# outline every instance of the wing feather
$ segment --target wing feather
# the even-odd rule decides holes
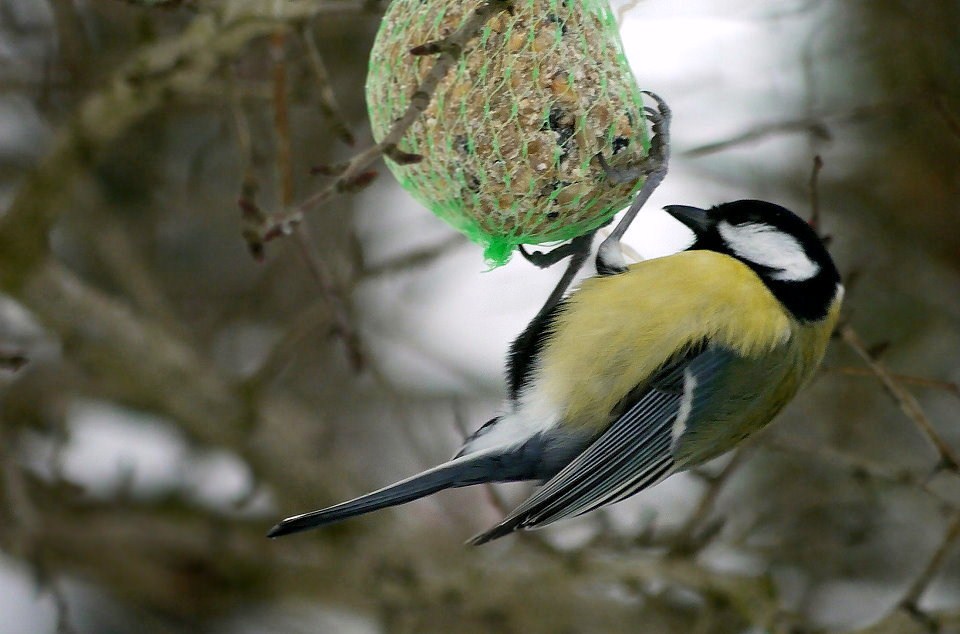
[[[621,500],[667,477],[675,468],[672,451],[676,433],[675,425],[686,404],[687,411],[682,415],[688,418],[697,414],[688,410],[703,401],[687,391],[708,391],[730,359],[731,353],[722,349],[699,347],[663,369],[650,384],[638,390],[619,417],[585,450],[492,529],[475,537],[471,542],[477,545],[523,528],[541,527],[561,519],[585,513],[601,506]]]

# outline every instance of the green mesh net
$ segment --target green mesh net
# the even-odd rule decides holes
[[[641,96],[622,49],[616,22],[607,0],[515,0],[513,14],[503,12],[490,19],[440,85],[430,105],[398,145],[401,150],[425,156],[422,162],[408,166],[386,161],[401,185],[435,214],[485,248],[485,257],[492,266],[505,263],[516,246],[568,240],[598,227],[626,205],[642,183],[615,184],[606,178],[596,155],[601,152],[611,166],[634,165],[648,155],[649,145]],[[434,60],[410,55],[409,48],[450,35],[471,14],[481,0],[393,0],[386,12],[371,53],[366,95],[374,137],[381,140],[404,109]]]

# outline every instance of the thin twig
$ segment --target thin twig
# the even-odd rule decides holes
[[[18,458],[11,448],[16,444],[11,437],[13,431],[9,431],[3,435],[0,457],[5,502],[10,509],[15,532],[24,555],[40,584],[53,598],[57,619],[57,634],[73,634],[75,631],[70,622],[68,604],[60,586],[49,572],[44,549],[38,542],[36,536],[43,523],[43,517],[31,498],[23,469],[18,462]],[[50,459],[58,459],[55,453]]]
[[[477,35],[488,20],[494,15],[511,7],[511,0],[488,0],[477,8],[454,33],[444,39],[415,47],[410,53],[417,55],[437,54],[437,58],[424,79],[413,93],[406,111],[379,142],[354,156],[340,175],[327,187],[308,197],[297,205],[271,215],[259,218],[246,216],[247,225],[244,234],[252,252],[262,251],[263,243],[275,238],[292,233],[294,227],[300,224],[307,212],[338,194],[352,191],[365,184],[369,179],[369,174],[364,171],[388,149],[397,144],[409,128],[428,107],[438,86],[449,70],[457,63],[467,42]]]
[[[184,8],[193,9],[197,8],[195,0],[121,0],[127,4],[146,8],[173,9]]]
[[[332,273],[318,254],[318,248],[306,223],[299,223],[293,229],[298,249],[321,293],[331,306],[335,333],[344,342],[350,363],[354,371],[360,371],[365,365],[360,339],[351,317],[348,302],[334,281]],[[286,33],[278,29],[272,40],[274,99],[274,127],[277,144],[277,157],[282,207],[287,207],[294,201],[293,176],[286,63]]]
[[[304,340],[312,334],[321,331],[327,331],[332,325],[331,309],[328,301],[324,299],[313,303],[293,318],[282,336],[273,346],[267,356],[253,375],[245,381],[245,385],[255,392],[268,385],[287,368],[293,358],[301,351]]]
[[[945,97],[941,93],[934,96],[934,105],[936,110],[943,120],[947,127],[955,138],[960,139],[960,120],[949,107]]]
[[[0,460],[2,460],[5,505],[9,508],[11,517],[17,528],[26,539],[41,523],[41,517],[29,496],[26,483],[21,466],[17,462],[18,458],[12,450],[11,433],[4,434],[4,448],[0,448]]]
[[[396,274],[423,266],[463,245],[466,241],[463,235],[458,233],[454,233],[436,245],[412,251],[396,258],[379,264],[366,266],[360,271],[358,276],[359,280],[367,280],[387,275]]]
[[[686,157],[699,157],[724,151],[749,143],[761,141],[772,136],[795,133],[806,133],[821,139],[831,139],[830,125],[839,125],[864,121],[908,105],[914,102],[888,102],[851,108],[848,112],[834,113],[827,113],[791,120],[758,125],[738,135],[692,148],[681,154]]]
[[[891,377],[900,383],[933,389],[947,391],[960,399],[960,383],[902,374],[890,373]],[[877,378],[876,373],[869,369],[856,367],[844,366],[823,367],[823,372],[842,374],[848,376],[855,376]]]
[[[819,233],[821,216],[820,211],[819,182],[819,176],[823,166],[823,160],[819,154],[814,156],[812,168],[809,182],[811,206],[811,213],[808,222],[813,229]]]
[[[76,630],[71,621],[69,604],[61,586],[61,583],[56,580],[49,580],[47,583],[47,589],[54,602],[56,617],[56,630],[57,634],[75,634]]]
[[[940,458],[940,468],[944,468],[954,472],[960,473],[960,463],[954,450],[939,434],[913,395],[903,387],[890,373],[882,362],[874,358],[869,352],[867,347],[853,328],[847,325],[841,328],[839,332],[842,339],[864,362],[881,382],[886,390],[894,399],[904,414],[912,420],[930,442],[938,453]]]
[[[272,84],[273,90],[273,119],[276,144],[277,175],[280,186],[280,194],[281,204],[285,207],[292,203],[294,194],[293,185],[293,173],[289,115],[287,69],[285,60],[286,56],[286,32],[282,29],[278,29],[271,38],[270,51],[273,62]]]
[[[941,543],[930,559],[925,567],[910,586],[900,602],[900,606],[911,613],[922,613],[918,605],[920,599],[929,586],[937,572],[941,569],[950,551],[960,537],[960,510],[953,514]]]
[[[306,48],[308,61],[316,77],[318,85],[317,89],[319,94],[319,106],[321,113],[330,123],[334,129],[334,133],[346,144],[353,146],[356,140],[351,132],[333,91],[329,73],[319,51],[311,25],[307,24],[302,30],[301,34]]]
[[[727,483],[745,462],[757,444],[754,435],[749,443],[741,446],[718,475],[708,481],[708,487],[701,497],[697,506],[671,541],[671,552],[675,554],[693,552],[704,545],[704,541],[697,533],[703,531],[707,519],[714,508],[717,499]],[[706,530],[707,535],[713,532]]]
[[[893,469],[884,464],[870,461],[861,456],[852,454],[828,445],[810,443],[798,438],[777,438],[764,442],[763,449],[783,453],[804,455],[819,461],[828,462],[844,467],[854,473],[861,473],[873,478],[905,486],[913,487],[924,492],[940,502],[952,507],[955,505],[932,487],[930,478],[913,472],[905,468]]]
[[[79,79],[78,74],[78,63],[90,54],[90,44],[87,39],[87,32],[78,12],[78,8],[73,0],[53,0],[48,4],[54,16],[57,35],[57,44],[60,65],[66,68],[75,81]]]
[[[350,307],[340,287],[334,282],[332,273],[323,260],[319,257],[315,242],[309,229],[304,223],[296,228],[294,237],[302,256],[308,262],[308,267],[318,286],[323,297],[329,302],[333,312],[333,333],[342,339],[352,369],[357,373],[367,366],[364,350],[353,320]]]
[[[618,27],[622,27],[628,13],[637,7],[642,0],[629,0],[616,9],[616,20]]]

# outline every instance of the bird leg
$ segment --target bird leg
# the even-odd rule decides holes
[[[615,182],[625,182],[646,176],[646,180],[626,213],[612,233],[601,244],[596,260],[597,271],[602,275],[617,273],[626,269],[626,262],[619,242],[636,215],[666,175],[670,151],[669,144],[669,126],[672,113],[664,100],[652,92],[643,91],[657,103],[657,109],[646,107],[645,112],[652,125],[653,136],[650,153],[642,165],[628,168],[612,168],[602,156],[598,155],[601,165],[608,177]],[[547,314],[559,303],[578,272],[588,258],[595,230],[547,252],[529,252],[521,245],[518,249],[526,260],[541,268],[546,268],[567,257],[571,257],[565,272],[539,312],[538,318]]]
[[[657,109],[646,107],[645,112],[652,125],[653,135],[649,157],[640,165],[627,168],[614,168],[608,165],[601,155],[597,155],[608,178],[618,183],[627,182],[645,176],[644,183],[631,205],[614,230],[600,245],[596,259],[597,272],[602,275],[620,273],[628,267],[620,245],[621,238],[640,210],[667,174],[670,151],[669,130],[672,112],[664,100],[652,92],[643,91],[657,103]]]
[[[538,313],[535,320],[540,319],[552,311],[562,298],[577,274],[590,255],[592,241],[596,232],[595,230],[571,240],[565,247],[560,247],[545,255],[550,255],[561,248],[567,248],[567,254],[572,256],[563,275]]]

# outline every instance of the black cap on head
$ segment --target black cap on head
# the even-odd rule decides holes
[[[695,233],[695,239],[689,250],[712,250],[736,258],[754,270],[778,299],[797,318],[804,321],[820,319],[826,315],[836,295],[840,276],[819,235],[806,221],[782,206],[760,200],[742,200],[722,204],[706,210],[682,205],[667,206],[665,210]]]

